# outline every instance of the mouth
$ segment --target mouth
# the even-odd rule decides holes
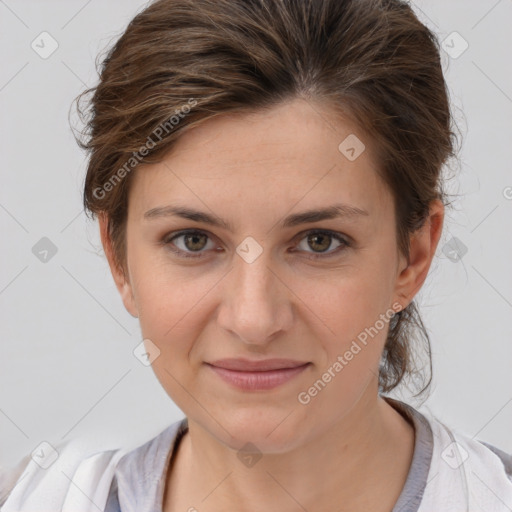
[[[304,371],[312,363],[286,359],[271,359],[258,361],[254,361],[243,359],[223,359],[206,364],[213,372],[223,380],[236,388],[246,390],[267,390],[275,388],[289,381]]]

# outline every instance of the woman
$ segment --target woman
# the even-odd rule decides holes
[[[84,192],[86,210],[98,216],[102,242],[116,284],[126,309],[140,321],[144,345],[138,356],[152,366],[163,388],[187,416],[135,450],[115,449],[91,453],[76,441],[60,446],[58,460],[43,471],[31,460],[1,510],[214,511],[226,510],[467,511],[512,511],[512,457],[495,447],[448,428],[434,417],[385,395],[416,374],[413,341],[429,340],[413,300],[426,278],[442,232],[445,204],[441,171],[448,158],[455,155],[449,103],[435,36],[417,20],[408,3],[392,0],[158,0],[136,16],[104,60],[99,81],[85,114],[88,129],[81,144],[90,154]]]

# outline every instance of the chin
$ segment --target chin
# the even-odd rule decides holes
[[[243,448],[247,443],[251,443],[264,453],[284,453],[290,451],[300,444],[305,425],[304,419],[284,408],[269,409],[263,408],[248,408],[241,410],[237,410],[230,414],[226,412],[223,417],[222,425],[226,430],[218,426],[214,427],[222,442],[237,451]]]

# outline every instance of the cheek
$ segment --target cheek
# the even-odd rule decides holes
[[[139,322],[143,338],[151,340],[159,349],[160,355],[153,363],[153,369],[161,381],[168,382],[163,386],[167,389],[174,387],[173,380],[167,372],[169,372],[181,382],[189,379],[191,367],[196,365],[198,348],[196,341],[200,338],[215,309],[211,299],[215,293],[215,286],[220,283],[222,275],[217,272],[207,272],[198,268],[185,268],[165,262],[146,259],[141,256],[134,260],[132,276],[133,290],[139,313]]]
[[[329,383],[317,404],[326,403],[330,400],[339,400],[341,395],[348,400],[359,393],[365,387],[369,380],[377,376],[379,371],[379,364],[389,328],[389,320],[393,312],[390,308],[388,284],[384,285],[380,272],[385,270],[374,265],[371,271],[369,266],[365,266],[344,275],[319,284],[312,285],[307,304],[322,320],[316,336],[324,352],[324,358],[315,377]],[[325,374],[330,368],[330,374]]]
[[[192,277],[190,272],[179,271],[176,265],[157,263],[153,265],[134,265],[134,295],[138,304],[140,329],[143,338],[151,340],[159,350],[159,355],[152,363],[152,369],[166,392],[177,405],[187,410],[191,407],[189,392],[193,392],[195,368],[191,359],[191,354],[194,350],[196,340],[200,337],[208,315],[204,308],[208,297],[208,292],[218,280],[206,274]]]
[[[130,274],[133,292],[139,313],[139,318],[143,335],[161,341],[173,334],[190,315],[194,316],[194,310],[214,284],[214,277],[205,272],[200,273],[198,268],[184,268],[170,262],[162,249],[138,247],[133,247],[130,260]]]
[[[302,296],[308,297],[305,302],[322,320],[327,332],[331,331],[331,337],[339,343],[343,340],[347,341],[357,335],[366,328],[371,326],[379,319],[379,315],[385,313],[390,306],[389,301],[390,292],[375,273],[361,269],[356,272],[323,282],[320,286],[318,282],[308,284],[310,291],[305,288]]]
[[[334,334],[322,326],[317,333],[317,340],[323,351],[322,363],[318,365],[316,372],[301,390],[301,395],[297,397],[300,404],[315,417],[330,421],[334,410],[336,417],[341,416],[352,407],[371,382],[376,383],[378,379],[379,366],[392,312],[386,300],[387,296],[375,280],[354,275],[340,280],[338,286],[328,285],[323,287],[324,293],[311,296],[308,306],[314,311],[318,312],[324,323]]]

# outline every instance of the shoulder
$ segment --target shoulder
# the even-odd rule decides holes
[[[184,419],[174,423],[161,432],[156,436],[142,445],[124,454],[118,462],[115,475],[118,497],[125,503],[138,503],[144,495],[145,502],[158,502],[158,498],[163,491],[162,486],[165,481],[162,477],[166,472],[173,453],[182,436],[188,429],[188,420]]]
[[[65,510],[65,504],[72,502],[79,487],[87,492],[92,498],[97,492],[101,495],[104,490],[106,480],[113,471],[116,462],[125,452],[121,449],[100,449],[93,442],[80,439],[74,439],[53,445],[47,444],[40,446],[37,452],[26,455],[15,468],[3,471],[0,482],[0,503],[3,512],[38,511],[50,512],[54,510]],[[84,500],[83,494],[79,502]]]
[[[176,442],[183,433],[187,431],[188,427],[188,420],[185,418],[168,426],[157,435],[144,443],[131,450],[125,452],[119,461],[118,467],[126,472],[130,470],[136,478],[141,479],[145,472],[153,474],[155,467],[166,460],[168,456],[172,451]]]
[[[92,503],[101,510],[108,499],[112,482],[119,465],[127,472],[131,473],[135,479],[141,474],[138,464],[143,460],[143,467],[150,468],[155,461],[156,456],[169,441],[172,445],[178,433],[187,427],[186,419],[173,423],[153,438],[136,448],[126,447],[106,448],[98,445],[97,441],[77,438],[47,447],[40,452],[26,455],[14,469],[0,473],[0,504],[2,512],[50,512],[55,511],[72,512],[89,511]]]
[[[447,426],[430,411],[421,413],[429,422],[433,435],[433,450],[427,484],[419,512],[436,509],[449,510],[484,510],[488,512],[510,512],[512,508],[512,455],[490,444],[471,436],[463,430]]]

